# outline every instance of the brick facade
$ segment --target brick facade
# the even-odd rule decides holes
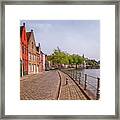
[[[39,46],[37,47],[36,48],[36,44],[34,36],[34,33],[32,29],[31,32],[27,32],[28,46],[28,74],[35,74],[40,72],[40,50]]]
[[[21,76],[29,74],[28,73],[28,46],[26,32],[25,23],[22,24],[24,25],[20,27],[20,72]]]

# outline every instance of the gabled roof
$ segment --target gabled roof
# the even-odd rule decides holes
[[[43,51],[39,51],[42,52],[40,53],[45,55],[47,54],[43,53]]]
[[[22,35],[22,31],[24,26],[20,26],[20,39]]]
[[[41,52],[40,50],[41,54],[43,54],[42,50]]]
[[[29,41],[29,37],[30,39],[31,32],[26,32],[27,37],[27,41]]]
[[[36,48],[39,53],[39,49],[40,49],[38,45]]]

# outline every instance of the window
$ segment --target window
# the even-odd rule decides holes
[[[33,48],[33,41],[32,43],[32,50]]]
[[[24,46],[22,46],[22,52],[24,55]]]
[[[29,53],[28,52],[29,60],[31,59],[31,54]]]
[[[34,62],[35,60],[35,54],[34,56]]]
[[[31,64],[29,64],[29,73],[31,70]]]
[[[31,52],[30,54],[30,61],[31,59]]]
[[[31,71],[33,71],[33,65],[31,63]]]
[[[32,59],[32,53],[31,55],[31,61]]]
[[[34,54],[33,56],[33,62],[34,60]]]
[[[34,71],[34,64],[33,67],[32,71]]]
[[[26,55],[26,49],[24,45],[24,52]]]

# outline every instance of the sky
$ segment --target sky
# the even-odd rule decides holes
[[[98,20],[21,20],[20,23],[21,26],[24,22],[26,26],[26,31],[31,31],[31,29],[33,29],[35,38],[36,44],[40,43],[41,47],[41,49],[44,53],[48,55],[52,53],[54,52],[52,51],[58,47],[60,48],[60,50],[64,51],[70,54],[76,54],[83,55],[84,53],[84,56],[90,59],[93,59],[100,60],[100,21]]]

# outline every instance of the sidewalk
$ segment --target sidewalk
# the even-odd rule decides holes
[[[69,76],[62,72],[60,72],[61,78],[61,87],[59,99],[62,100],[86,100],[86,98],[82,92],[74,82]]]

